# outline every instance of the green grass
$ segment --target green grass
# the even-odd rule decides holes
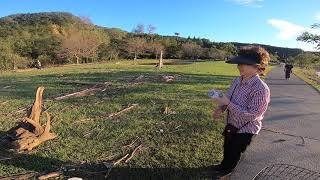
[[[319,91],[320,91],[320,77],[316,75],[316,71],[313,69],[312,69],[298,68],[298,67],[293,69],[295,75],[297,76],[306,82],[314,87]]]
[[[54,117],[52,131],[58,134],[58,138],[44,143],[29,155],[25,154],[13,159],[0,161],[0,176],[6,176],[30,171],[39,172],[56,170],[68,164],[80,164],[85,162],[92,165],[121,156],[132,150],[122,148],[138,136],[145,148],[127,164],[118,165],[118,171],[136,168],[151,172],[165,171],[174,176],[174,174],[184,174],[188,169],[197,171],[204,167],[218,163],[222,158],[222,148],[223,140],[221,134],[223,127],[223,121],[215,122],[211,119],[211,110],[216,106],[207,96],[207,91],[212,88],[219,89],[226,91],[232,80],[238,73],[236,66],[212,61],[189,64],[177,64],[173,61],[168,62],[160,72],[154,66],[155,60],[140,60],[136,62],[128,61],[121,61],[102,64],[74,65],[27,71],[2,73],[0,79],[0,102],[9,101],[0,106],[0,129],[1,137],[4,137],[6,132],[24,117],[25,113],[14,113],[18,110],[30,106],[34,99],[34,95],[37,87],[45,86],[44,101],[45,107],[49,108],[48,112]],[[65,83],[65,81],[76,80],[90,82],[112,82],[105,91],[91,96],[75,98],[56,102],[53,97],[81,90],[93,86]],[[133,103],[140,104],[136,109],[111,119],[105,119],[111,113],[116,112]],[[177,114],[163,116],[162,109],[168,105]],[[176,79],[172,82],[167,83],[162,79],[162,75],[176,75]],[[145,79],[143,84],[131,85],[139,75],[144,75]],[[1,156],[16,156],[12,153],[9,153],[1,146]],[[134,174],[140,174],[136,170]],[[5,86],[11,86],[4,89]]]

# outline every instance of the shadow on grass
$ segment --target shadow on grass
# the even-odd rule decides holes
[[[80,177],[84,179],[135,179],[139,180],[148,179],[197,179],[218,179],[216,178],[222,175],[218,172],[210,170],[210,167],[190,168],[140,168],[120,167],[116,167],[109,169],[101,163],[93,164],[81,164],[77,165],[71,162],[66,162],[55,158],[43,157],[36,154],[18,154],[8,150],[6,135],[6,132],[0,132],[1,138],[0,159],[0,166],[19,168],[19,172],[12,174],[8,174],[8,176],[0,176],[0,179],[29,179],[33,179],[48,173],[58,171],[62,172],[64,178],[76,177]]]
[[[31,172],[35,174],[36,175],[42,172],[49,172],[54,170],[60,167],[62,165],[67,163],[65,162],[54,158],[42,157],[36,154],[30,154],[18,153],[12,150],[10,150],[10,142],[8,137],[6,136],[7,132],[0,132],[0,165],[10,169],[12,167],[21,169],[21,171],[26,172]],[[48,166],[49,163],[52,166]]]
[[[16,99],[33,100],[36,89],[40,86],[44,86],[46,88],[44,97],[54,97],[94,86],[93,85],[89,85],[66,83],[66,81],[79,81],[103,83],[108,82],[116,83],[125,85],[130,83],[134,83],[137,78],[141,75],[143,75],[146,84],[150,85],[150,88],[141,88],[140,90],[148,94],[148,90],[152,90],[152,85],[156,84],[157,88],[163,85],[215,85],[229,85],[236,76],[211,75],[165,72],[131,71],[120,71],[116,72],[87,73],[66,74],[62,76],[57,74],[51,75],[41,75],[30,78],[26,81],[21,81],[19,78],[15,79],[8,79],[0,78],[0,86],[12,86],[7,89],[0,89],[0,95]],[[177,76],[175,80],[168,83],[164,81],[162,75],[172,75]],[[131,93],[127,91],[126,93]]]
[[[102,164],[87,164],[75,165],[69,162],[65,162],[58,159],[46,157],[42,157],[34,154],[15,154],[11,152],[5,151],[1,148],[1,159],[4,152],[6,157],[14,157],[14,159],[1,160],[0,165],[6,167],[4,168],[11,167],[20,168],[19,172],[15,173],[11,173],[6,176],[0,176],[0,179],[33,179],[46,174],[53,172],[60,171],[64,179],[72,177],[80,177],[84,179],[120,179],[118,180],[127,179],[138,179],[136,180],[151,179],[153,180],[158,179],[218,179],[216,178],[222,175],[218,172],[210,170],[210,167],[192,168],[140,168],[120,167],[116,167],[109,169]]]
[[[117,168],[112,168],[110,172],[100,169],[100,173],[89,172],[86,170],[81,171],[81,170],[70,173],[64,176],[71,177],[80,177],[84,179],[104,179],[127,180],[131,179],[136,180],[148,180],[179,179],[183,180],[188,179],[218,179],[222,174],[218,172],[210,170],[210,167],[192,168],[135,168],[119,167],[115,167]],[[96,167],[95,171],[99,170],[99,167]]]

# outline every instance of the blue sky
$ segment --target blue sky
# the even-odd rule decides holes
[[[191,36],[207,38],[213,41],[231,42],[260,43],[285,47],[294,47],[301,48],[305,50],[312,50],[312,45],[295,41],[298,35],[305,30],[320,34],[320,30],[316,31],[310,29],[310,25],[320,21],[320,0],[112,0],[25,0],[0,0],[0,17],[6,16],[11,14],[22,13],[63,11],[72,13],[79,16],[89,16],[92,20],[94,24],[107,27],[117,27],[125,30],[130,31],[140,22],[146,25],[151,24],[157,27],[156,33],[164,35],[173,35],[175,31],[186,37]]]

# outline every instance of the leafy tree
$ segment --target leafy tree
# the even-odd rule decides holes
[[[320,49],[320,36],[319,34],[315,34],[307,32],[303,32],[297,39],[299,41],[300,41],[316,44],[316,47],[319,51]],[[314,29],[320,28],[320,24],[316,24],[318,23],[312,25],[313,30]]]
[[[309,68],[309,69],[313,67],[317,64],[319,67],[320,61],[320,57],[315,54],[316,53],[307,52],[306,53],[302,53],[293,58],[293,62],[297,65],[304,68]]]

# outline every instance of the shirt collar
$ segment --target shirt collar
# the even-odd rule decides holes
[[[240,79],[240,84],[247,85],[252,85],[259,77],[259,75],[255,75],[250,78],[251,79],[246,80],[242,80],[242,76]]]

